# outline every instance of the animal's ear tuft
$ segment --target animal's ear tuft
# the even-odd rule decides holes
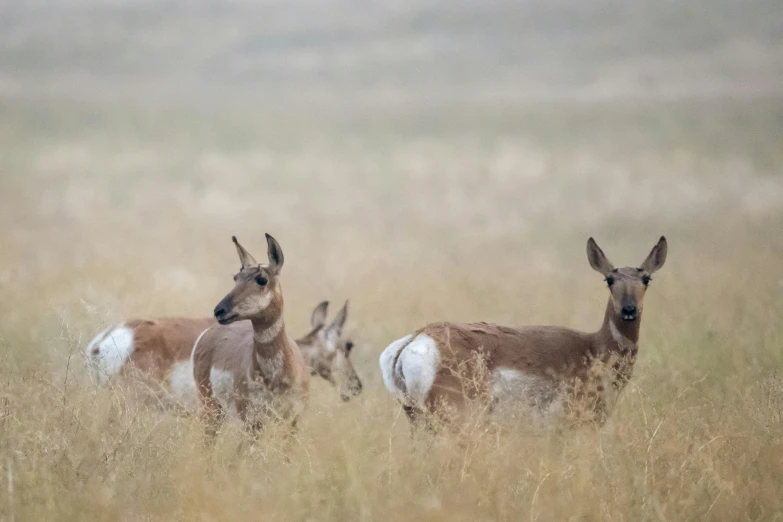
[[[329,301],[323,301],[316,306],[313,311],[311,317],[311,326],[314,330],[323,326],[324,326],[326,319]]]
[[[609,261],[601,249],[592,237],[590,237],[587,242],[587,256],[592,268],[605,276],[611,273],[615,269]]]
[[[331,323],[327,328],[327,335],[335,339],[339,338],[342,332],[342,330],[347,319],[348,307],[348,302],[347,300],[334,319]]]
[[[252,266],[257,266],[258,263],[253,257],[237,240],[236,236],[232,236],[232,240],[236,247],[237,251],[241,264],[241,270]]]
[[[269,270],[276,275],[280,273],[284,262],[284,258],[282,249],[277,241],[272,236],[267,233],[266,236],[268,247]]]
[[[662,236],[653,248],[650,253],[641,266],[642,269],[650,275],[660,269],[664,264],[667,256],[668,248],[666,237]]]

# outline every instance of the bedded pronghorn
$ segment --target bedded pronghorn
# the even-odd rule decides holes
[[[563,410],[603,422],[610,411],[612,401],[630,379],[637,354],[643,299],[652,274],[663,266],[667,253],[667,241],[662,236],[640,267],[615,268],[591,237],[587,243],[587,255],[591,266],[605,277],[610,293],[602,326],[596,333],[586,333],[556,326],[539,326],[515,328],[489,323],[439,323],[431,324],[390,344],[379,357],[385,387],[400,401],[412,421],[421,413],[438,413],[458,411],[471,402],[486,405],[501,415],[530,414],[544,420],[557,411]]]
[[[284,260],[282,249],[275,239],[267,234],[269,265],[262,266],[233,238],[241,263],[241,270],[234,276],[235,286],[215,308],[214,315],[219,324],[209,328],[200,335],[193,348],[193,374],[204,414],[209,421],[208,434],[214,432],[227,407],[235,409],[239,417],[247,426],[257,429],[267,420],[280,420],[294,425],[308,401],[310,372],[298,345],[287,335],[283,315],[283,296],[280,275]]]
[[[213,317],[202,318],[165,317],[153,319],[134,319],[126,321],[102,332],[91,341],[85,351],[88,367],[94,379],[99,382],[105,382],[117,376],[132,372],[148,378],[148,388],[157,394],[160,400],[193,409],[199,405],[193,373],[191,354],[196,340],[201,333],[217,322]],[[296,341],[303,353],[313,375],[318,374],[337,388],[343,401],[362,392],[362,384],[349,357],[354,342],[343,338],[343,329],[347,316],[347,303],[330,324],[325,323],[328,300],[317,305],[311,316],[311,331]]]

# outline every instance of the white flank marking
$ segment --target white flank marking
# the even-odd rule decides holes
[[[187,410],[194,411],[198,408],[198,398],[193,371],[193,363],[191,359],[176,362],[169,376],[169,391],[172,400],[186,408]]]
[[[108,334],[103,333],[94,339],[87,348],[86,355],[92,366],[94,377],[101,383],[108,381],[111,377],[118,374],[133,351],[134,347],[134,332],[123,324],[115,326]]]
[[[401,352],[394,370],[398,375],[403,377],[407,389],[406,394],[408,398],[416,403],[419,407],[424,408],[426,399],[434,382],[440,362],[440,355],[435,340],[425,334],[419,334]]]
[[[199,407],[199,399],[193,375],[193,364],[192,359],[178,362],[169,375],[170,398],[188,411],[197,411]],[[210,381],[213,388],[213,395],[229,413],[233,414],[234,378],[232,372],[212,367],[210,373]]]
[[[526,387],[520,383],[525,379],[523,375],[520,371],[513,369],[500,367],[492,372],[493,383],[492,388],[492,398],[498,400],[510,395],[515,391]]]
[[[514,416],[519,413],[530,413],[539,420],[545,420],[562,407],[562,395],[553,382],[544,377],[524,373],[512,368],[500,367],[492,371],[492,401],[501,416],[505,415]],[[509,408],[503,408],[506,404]],[[519,408],[520,404],[523,408]]]
[[[210,379],[213,389],[214,396],[216,397],[227,410],[231,410],[234,402],[234,374],[231,372],[213,367],[210,373]]]
[[[192,406],[197,407],[197,401],[198,397],[194,374],[194,356],[196,348],[203,337],[212,327],[212,325],[200,333],[195,341],[188,360],[176,363],[173,370],[169,375],[170,390],[175,400],[177,400],[187,407],[191,407],[191,402],[195,399]]]
[[[199,407],[199,400],[194,375],[194,356],[196,348],[202,338],[212,327],[208,327],[198,336],[195,342],[189,359],[180,361],[174,365],[173,369],[169,375],[169,383],[171,398],[190,411],[197,411]],[[212,367],[210,371],[210,379],[214,396],[229,413],[235,413],[232,411],[234,392],[234,378],[232,372]]]

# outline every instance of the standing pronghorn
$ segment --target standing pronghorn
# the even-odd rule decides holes
[[[128,374],[143,377],[150,391],[164,404],[172,404],[190,409],[197,408],[198,398],[194,380],[191,356],[196,339],[205,330],[216,323],[215,317],[197,318],[173,317],[127,320],[103,331],[94,338],[85,349],[85,357],[92,376],[98,382],[105,382]],[[343,337],[343,329],[347,316],[347,303],[331,323],[326,324],[327,300],[315,307],[311,317],[311,331],[295,341],[303,353],[313,375],[317,374],[336,387],[344,401],[362,392],[362,383],[353,366],[350,356],[354,343]],[[233,323],[232,327],[238,327],[240,323]]]
[[[234,278],[236,287],[215,307],[214,316],[220,324],[209,328],[199,336],[193,349],[193,374],[203,409],[210,421],[220,421],[225,406],[233,406],[241,420],[254,428],[258,428],[266,419],[274,418],[295,424],[308,399],[310,373],[299,348],[286,332],[283,315],[283,296],[280,275],[284,259],[281,247],[273,237],[267,234],[269,265],[262,266],[233,238],[241,263],[241,268]],[[209,432],[214,433],[216,426],[215,422],[210,422]],[[224,326],[238,321],[243,321],[235,326]]]
[[[387,389],[401,402],[411,420],[421,413],[442,412],[449,408],[458,410],[473,400],[511,413],[520,408],[544,418],[564,407],[572,413],[590,413],[601,423],[610,412],[609,392],[619,393],[631,377],[638,348],[639,330],[645,292],[653,274],[663,266],[667,253],[667,241],[662,237],[639,268],[614,268],[592,238],[587,241],[587,255],[591,266],[605,277],[610,293],[602,327],[596,333],[586,333],[556,326],[540,326],[516,328],[486,323],[434,323],[390,344],[380,356],[382,375]]]

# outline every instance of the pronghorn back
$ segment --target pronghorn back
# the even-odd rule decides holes
[[[462,396],[472,400],[483,394],[494,396],[500,388],[517,385],[510,381],[534,383],[541,397],[531,397],[531,401],[537,403],[550,401],[560,378],[577,375],[583,371],[589,359],[592,342],[590,334],[557,327],[529,327],[515,328],[483,322],[475,323],[435,323],[426,326],[415,333],[392,343],[380,357],[385,386],[406,405],[427,411],[436,408],[437,401],[462,402]]]
[[[103,331],[90,342],[85,351],[85,356],[92,374],[97,381],[104,382],[118,375],[126,374],[132,369],[164,382],[179,361],[188,360],[197,337],[210,326],[216,323],[213,318],[198,318],[166,317],[155,319],[131,319]]]
[[[197,406],[197,393],[193,375],[192,352],[199,335],[212,326],[218,326],[212,317],[200,318],[165,317],[151,319],[130,319],[105,330],[92,339],[85,350],[85,358],[91,374],[95,380],[102,383],[132,371],[138,377],[143,377],[149,388],[162,392],[158,397],[166,405],[174,404],[191,410]],[[313,375],[317,374],[336,386],[344,400],[361,392],[362,384],[348,357],[354,344],[342,337],[342,329],[345,319],[347,303],[332,323],[325,324],[326,301],[316,307],[317,312],[323,311],[324,317],[313,314],[317,320],[310,332],[296,341]],[[250,330],[250,321],[241,321],[230,325],[242,331]]]
[[[539,413],[548,414],[567,406],[570,412],[587,413],[588,417],[603,422],[610,411],[613,401],[631,377],[638,350],[639,331],[645,293],[654,273],[663,266],[667,253],[667,240],[662,236],[640,267],[614,268],[592,238],[587,241],[587,255],[590,265],[604,276],[610,292],[601,328],[592,334],[555,326],[539,326],[515,328],[490,323],[439,323],[431,324],[390,344],[382,354],[379,360],[385,386],[403,405],[410,417],[422,412],[437,412],[444,404],[458,409],[477,399],[495,409],[500,404],[510,400],[531,406]]]

